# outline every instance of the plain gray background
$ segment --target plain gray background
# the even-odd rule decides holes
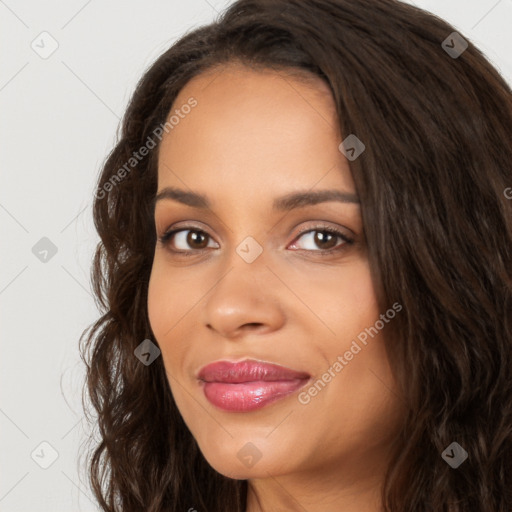
[[[84,472],[77,469],[78,450],[87,433],[81,402],[83,369],[78,352],[78,339],[83,330],[98,317],[89,286],[90,265],[97,238],[91,218],[92,195],[99,170],[115,140],[117,126],[135,85],[150,63],[188,29],[211,22],[230,1],[211,0],[125,1],[74,0],[65,2],[0,0],[0,95],[1,117],[0,129],[2,185],[0,189],[1,258],[0,291],[1,312],[0,421],[0,512],[97,511]],[[512,0],[417,0],[413,3],[442,17],[478,46],[512,85]],[[44,253],[48,241],[39,242],[45,236],[57,252]]]

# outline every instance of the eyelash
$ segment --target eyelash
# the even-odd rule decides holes
[[[353,245],[354,240],[348,237],[343,233],[331,227],[321,225],[311,228],[307,228],[299,232],[293,243],[307,233],[316,232],[328,233],[342,239],[344,242],[330,249],[320,249],[316,250],[304,249],[297,249],[300,251],[312,252],[322,256],[328,256],[343,250],[348,246]],[[191,231],[203,234],[210,239],[211,239],[210,235],[205,231],[194,226],[186,226],[171,230],[168,231],[158,238],[159,242],[168,249],[171,238],[176,234],[183,231]],[[190,257],[208,251],[208,247],[203,249],[192,249],[187,251],[170,249],[168,250],[175,254]]]

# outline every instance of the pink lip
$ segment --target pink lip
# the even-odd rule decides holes
[[[245,412],[255,410],[286,396],[292,393],[304,385],[306,381],[310,379],[310,374],[289,369],[279,365],[249,360],[239,362],[219,361],[208,365],[202,368],[198,375],[198,379],[202,382],[203,391],[207,399],[214,405],[227,411],[238,412]]]

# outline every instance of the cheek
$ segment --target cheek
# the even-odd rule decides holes
[[[159,258],[155,256],[148,287],[148,315],[151,327],[155,336],[160,343],[165,344],[166,340],[171,339],[179,326],[178,322],[190,309],[197,300],[195,289],[191,282],[181,277],[179,272],[171,272]]]
[[[358,312],[358,317],[365,317],[377,314],[378,307],[376,297],[374,286],[371,277],[369,266],[366,261],[362,261],[356,266],[354,266],[348,277],[344,280],[343,289],[344,290],[342,299],[345,303],[347,308],[353,312]]]
[[[148,297],[147,302],[149,322],[154,336],[160,347],[163,360],[173,392],[179,391],[180,385],[177,390],[172,378],[173,375],[182,375],[186,359],[190,354],[190,322],[197,314],[199,303],[207,291],[206,280],[198,276],[198,272],[194,272],[192,278],[190,270],[186,272],[170,267],[163,256],[156,254],[148,285]]]
[[[161,355],[171,390],[179,410],[187,405],[180,392],[181,386],[176,383],[174,375],[180,379],[179,367],[180,369],[186,352],[184,344],[179,342],[182,335],[179,331],[181,326],[180,320],[189,309],[188,301],[184,300],[181,293],[180,284],[171,278],[168,272],[161,272],[162,268],[156,261],[152,270],[148,287],[148,315],[151,328],[161,350]]]
[[[172,374],[170,363],[177,364],[180,359],[179,349],[182,344],[178,343],[172,343],[172,339],[176,339],[180,325],[179,320],[186,312],[187,301],[183,298],[180,286],[170,278],[168,274],[160,271],[161,268],[155,261],[150,278],[148,289],[148,315],[151,328],[156,340],[160,347],[165,368]]]
[[[159,341],[164,327],[163,325],[166,311],[171,309],[169,303],[168,305],[169,298],[165,292],[166,287],[161,275],[158,271],[158,267],[154,265],[150,277],[148,288],[148,301],[147,305],[148,309],[148,314],[150,325],[155,336]]]
[[[340,355],[348,362],[338,377],[333,380],[329,395],[325,394],[325,399],[343,405],[335,415],[341,423],[347,417],[353,419],[354,424],[363,425],[360,430],[366,435],[374,435],[376,441],[387,436],[395,427],[396,419],[393,413],[400,406],[393,392],[395,385],[385,346],[386,323],[382,323],[381,316],[385,311],[380,312],[369,268],[366,264],[354,268],[349,280],[339,284],[341,293],[332,294],[331,298],[337,301],[337,309],[331,316],[333,328],[338,336],[329,345],[329,360],[331,364]],[[357,435],[351,429],[346,435]],[[377,327],[382,324],[382,328]]]
[[[339,351],[347,341],[349,345],[351,340],[366,328],[374,324],[380,314],[377,302],[374,286],[372,281],[368,264],[363,260],[350,267],[350,272],[341,272],[336,276],[330,279],[329,283],[321,287],[314,287],[315,293],[314,301],[321,316],[335,334],[333,341]]]
[[[196,435],[201,429],[201,424],[197,424],[198,418],[202,418],[202,411],[196,409],[194,400],[190,400],[190,392],[185,391],[185,376],[182,371],[187,353],[187,345],[183,340],[187,338],[181,330],[183,322],[180,321],[194,302],[183,300],[175,283],[171,286],[169,277],[163,278],[158,272],[152,271],[148,291],[148,315],[152,330],[161,350],[161,355],[171,392],[175,403],[180,414],[188,428]]]

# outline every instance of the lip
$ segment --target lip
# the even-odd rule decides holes
[[[273,363],[269,363],[247,359],[239,362],[219,361],[204,366],[199,372],[197,376],[201,384],[205,396],[209,402],[221,409],[233,412],[246,412],[258,409],[287,396],[302,387],[311,377],[308,373],[294,370]]]

